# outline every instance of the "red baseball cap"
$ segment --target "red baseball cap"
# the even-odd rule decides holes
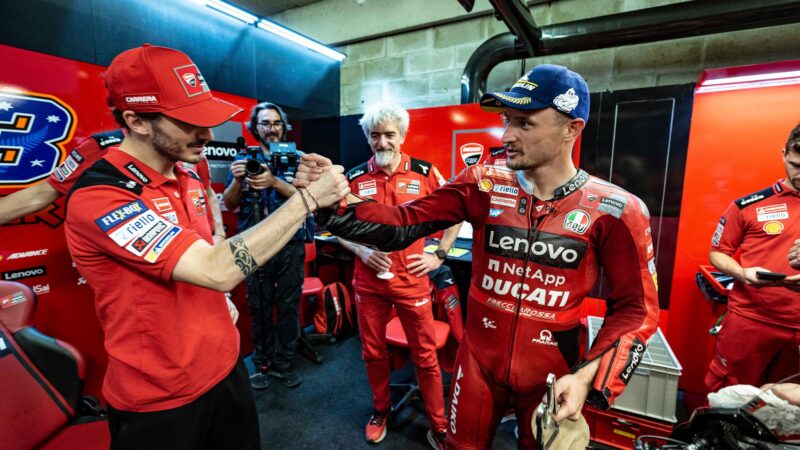
[[[108,103],[123,111],[128,110],[136,112],[158,112],[183,122],[200,127],[212,127],[220,125],[229,120],[243,108],[215,97],[211,93],[207,84],[196,66],[186,54],[174,49],[146,44],[139,47],[125,51],[114,58],[107,70],[105,81],[109,94]]]

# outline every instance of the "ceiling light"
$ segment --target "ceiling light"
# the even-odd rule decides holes
[[[249,24],[255,23],[258,19],[258,17],[220,0],[208,0],[206,4],[209,7],[232,17],[243,21]]]
[[[346,56],[346,55],[322,44],[279,25],[266,19],[262,18],[257,23],[258,27],[296,43],[324,55],[334,59],[341,62]]]
[[[695,93],[701,93],[716,92],[745,89],[781,86],[787,85],[800,84],[800,71],[795,70],[746,75],[724,76],[717,78],[710,78],[702,79]]]

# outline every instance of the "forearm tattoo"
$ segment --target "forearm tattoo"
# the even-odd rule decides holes
[[[254,272],[258,267],[258,265],[246,245],[243,239],[239,236],[235,236],[229,240],[229,244],[230,250],[233,255],[235,263],[241,272],[246,276],[248,276]]]

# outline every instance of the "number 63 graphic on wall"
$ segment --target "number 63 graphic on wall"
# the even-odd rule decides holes
[[[27,92],[18,93],[0,92],[0,187],[24,187],[47,177],[65,159],[66,151],[63,145],[72,139],[76,123],[74,111],[66,103],[51,95]]]

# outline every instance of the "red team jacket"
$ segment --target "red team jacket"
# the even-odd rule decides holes
[[[371,199],[386,205],[399,205],[430,194],[446,182],[436,168],[431,163],[413,158],[406,154],[401,154],[401,161],[396,171],[390,176],[375,166],[374,158],[350,170],[347,175],[350,182],[351,191],[362,197]],[[392,271],[396,276],[388,280],[378,279],[375,271],[364,264],[360,258],[356,258],[354,272],[354,288],[362,292],[403,297],[426,296],[430,293],[430,283],[428,277],[419,277],[408,273],[406,267],[411,261],[406,258],[410,255],[423,253],[425,239],[419,239],[405,248],[392,252],[389,256],[392,262]]]
[[[585,356],[586,362],[602,355],[600,367],[588,402],[606,409],[623,390],[641,359],[648,339],[656,329],[658,309],[655,263],[647,208],[641,200],[620,188],[579,170],[575,177],[557,190],[552,201],[539,201],[525,190],[527,181],[506,167],[477,165],[466,169],[454,180],[428,196],[396,208],[371,201],[322,213],[320,220],[334,234],[389,251],[400,249],[419,238],[465,220],[473,224],[473,261],[465,336],[476,359],[491,378],[514,389],[530,389],[544,382],[547,371],[540,366],[553,356],[545,357],[546,352],[558,352],[569,368],[579,361],[578,343],[579,314],[582,301],[595,284],[602,266],[609,289],[607,316],[593,346]]]

